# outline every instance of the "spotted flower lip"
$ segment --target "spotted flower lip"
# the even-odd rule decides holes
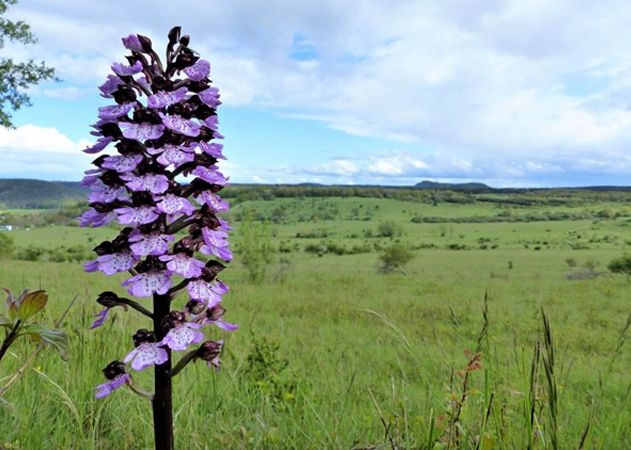
[[[90,208],[83,213],[79,218],[80,226],[85,227],[89,226],[92,227],[100,227],[105,225],[111,222],[116,218],[116,214],[112,213],[100,213],[92,208]]]
[[[187,288],[189,295],[192,300],[196,300],[205,304],[207,308],[211,308],[219,304],[222,300],[221,294],[217,292],[212,288],[212,284],[200,278],[189,281]]]
[[[188,199],[172,194],[167,194],[162,197],[158,198],[157,209],[161,212],[169,215],[184,214],[188,216],[192,215],[196,209],[192,205]]]
[[[114,170],[119,173],[125,173],[133,171],[143,159],[143,156],[139,154],[130,154],[126,155],[118,155],[106,157],[100,167]]]
[[[196,278],[201,276],[204,266],[203,262],[185,254],[184,252],[172,255],[163,255],[159,257],[160,260],[167,263],[167,269],[174,273],[176,273],[186,278]]]
[[[171,286],[171,273],[168,271],[153,270],[135,275],[128,279],[122,282],[122,286],[128,286],[128,293],[137,297],[150,297],[154,294],[165,295]]]
[[[92,272],[98,270],[107,275],[112,275],[119,272],[125,272],[131,269],[136,264],[137,260],[131,252],[127,250],[119,252],[100,256],[94,261],[89,262],[84,265],[85,272]]]
[[[188,91],[187,87],[182,87],[172,92],[160,91],[158,92],[147,99],[147,106],[152,109],[163,108],[173,105],[182,101],[187,97]]]
[[[147,191],[157,195],[166,192],[169,187],[169,179],[165,175],[149,173],[144,175],[138,176],[127,174],[120,176],[122,180],[126,181],[125,185],[131,190],[135,192],[142,191]]]
[[[197,94],[201,101],[208,106],[215,108],[221,104],[219,92],[217,88],[211,87]]]
[[[109,74],[106,80],[99,88],[100,92],[101,90],[101,95],[106,98],[111,98],[112,96],[111,94],[116,91],[123,82],[118,76]]]
[[[159,115],[162,120],[163,125],[167,128],[175,132],[186,136],[193,137],[197,137],[200,132],[200,125],[191,120],[189,120],[177,115],[166,115],[160,112]]]
[[[122,131],[123,136],[129,139],[142,141],[143,140],[151,140],[158,139],[163,135],[165,127],[161,124],[142,123],[122,122],[119,125]]]
[[[203,152],[217,159],[226,159],[222,153],[223,145],[218,143],[206,143],[202,142],[204,143],[200,143],[200,147]]]
[[[137,207],[128,207],[116,208],[115,211],[118,215],[117,218],[120,224],[127,225],[142,225],[151,223],[158,219],[159,215],[156,209],[150,206],[141,206]]]
[[[133,109],[134,105],[133,103],[124,103],[119,105],[112,105],[100,107],[98,110],[98,116],[100,119],[109,120],[117,119],[122,116],[126,115]]]
[[[154,343],[146,342],[140,344],[135,348],[124,358],[123,362],[127,364],[131,362],[132,369],[139,371],[151,366],[164,364],[168,359],[168,352],[162,347],[160,343]]]
[[[138,257],[151,255],[154,256],[158,256],[166,254],[169,250],[169,242],[175,239],[173,236],[166,234],[162,234],[159,232],[154,232],[147,234],[140,233],[136,230],[129,235],[130,248],[133,254]]]
[[[169,347],[171,350],[180,351],[185,351],[190,345],[199,343],[204,340],[204,334],[198,330],[203,327],[201,324],[185,322],[169,330],[169,331],[161,342],[160,345]]]

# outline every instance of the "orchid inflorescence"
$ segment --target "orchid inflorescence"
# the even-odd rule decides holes
[[[123,226],[116,238],[99,244],[94,250],[98,257],[85,265],[86,272],[101,271],[107,275],[128,272],[132,275],[121,283],[132,297],[153,297],[154,301],[171,303],[179,293],[186,291],[189,298],[180,311],[171,307],[156,321],[155,314],[134,300],[107,291],[100,294],[97,301],[103,307],[91,328],[101,327],[114,307],[133,308],[160,324],[152,330],[140,329],[133,336],[134,349],[121,361],[113,361],[103,370],[108,382],[97,387],[97,397],[103,397],[119,387],[133,383],[128,366],[137,371],[167,362],[171,351],[187,351],[192,345],[201,344],[182,357],[181,362],[199,359],[218,369],[223,340],[207,340],[202,330],[210,324],[231,332],[239,326],[223,321],[222,297],[229,287],[216,276],[232,258],[227,233],[231,228],[217,213],[228,211],[229,205],[217,195],[228,180],[217,168],[218,160],[223,159],[222,144],[210,141],[224,138],[218,131],[216,109],[221,104],[218,91],[209,80],[210,64],[188,47],[189,37],[176,27],[169,31],[165,65],[154,50],[150,38],[133,34],[122,39],[124,45],[131,53],[126,64],[115,63],[100,91],[103,97],[114,100],[115,104],[99,108],[98,120],[93,126],[97,142],[83,152],[96,155],[112,145],[116,153],[101,155],[92,162],[97,167],[87,171],[82,183],[89,188],[89,209],[79,218],[82,226],[100,227],[116,221]],[[183,367],[179,363],[170,371],[174,375]],[[206,263],[199,254],[210,257]],[[178,181],[190,177],[190,183]]]

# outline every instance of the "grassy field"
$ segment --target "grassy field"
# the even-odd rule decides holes
[[[448,448],[499,449],[556,448],[631,449],[631,349],[629,345],[630,283],[625,277],[606,274],[606,263],[630,250],[631,232],[628,203],[598,203],[575,206],[498,207],[490,204],[440,204],[436,206],[389,199],[351,198],[309,198],[244,202],[233,208],[233,219],[249,211],[270,221],[264,235],[276,252],[262,284],[250,282],[237,254],[223,277],[233,287],[224,300],[227,320],[241,323],[241,329],[231,334],[212,331],[226,339],[222,370],[216,374],[200,363],[188,368],[175,379],[176,438],[179,449],[365,449],[388,448],[431,449]],[[66,364],[48,350],[3,397],[11,406],[0,405],[0,444],[9,449],[142,449],[152,447],[151,410],[146,400],[120,390],[101,402],[94,399],[94,386],[102,382],[100,369],[113,359],[120,359],[133,347],[130,334],[149,323],[134,314],[119,310],[102,330],[87,330],[99,306],[93,301],[101,290],[124,292],[116,283],[125,278],[83,273],[79,262],[1,260],[0,285],[14,290],[43,287],[51,294],[45,320],[53,322],[76,294],[80,297],[62,326],[71,336],[71,358]],[[17,248],[91,246],[116,233],[113,229],[88,230],[58,226],[10,232]],[[599,219],[477,223],[455,223],[457,218],[559,212],[563,210],[604,212]],[[384,275],[376,272],[380,250],[396,240],[416,250],[405,274]],[[14,372],[33,345],[23,341],[1,362],[0,380]],[[411,217],[445,217],[445,223],[411,223]],[[545,344],[542,308],[549,319],[552,343]],[[380,236],[380,224],[394,223],[394,237]],[[150,388],[151,373],[141,373],[134,379]],[[542,356],[554,351],[554,361],[547,371]],[[542,352],[533,374],[533,355],[537,347]],[[233,237],[236,246],[243,241],[238,225]],[[304,251],[310,245],[321,250]]]

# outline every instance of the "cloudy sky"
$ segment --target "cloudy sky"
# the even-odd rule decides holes
[[[280,0],[147,1],[22,0],[9,11],[9,17],[28,21],[40,42],[29,48],[8,45],[0,51],[16,58],[42,58],[56,68],[61,82],[44,84],[30,91],[34,105],[13,115],[17,130],[0,130],[0,176],[78,181],[91,160],[79,151],[91,142],[89,123],[95,122],[97,108],[108,103],[96,91],[109,71],[110,64],[126,55],[119,38],[133,32],[151,36],[155,48],[163,48],[168,30],[177,23],[191,38],[191,46],[212,63],[212,78],[222,93],[220,120],[228,162],[223,166],[234,182],[304,182],[405,185],[427,179],[447,181],[483,181],[495,186],[562,186],[631,183],[631,4],[626,0],[442,0],[438,1]]]

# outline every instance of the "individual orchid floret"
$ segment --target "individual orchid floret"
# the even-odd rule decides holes
[[[206,361],[209,367],[214,368],[218,370],[220,367],[220,361],[219,357],[224,343],[223,339],[216,341],[207,341],[202,344],[197,350],[196,355],[199,359]]]
[[[105,158],[101,164],[101,167],[113,170],[119,173],[125,173],[130,172],[136,169],[139,163],[143,160],[143,156],[140,154],[131,153],[133,154],[109,156]]]
[[[208,307],[210,308],[218,304],[222,301],[222,296],[213,289],[213,285],[201,278],[197,278],[189,281],[187,285],[187,290],[191,299],[204,303]]]
[[[115,390],[127,384],[131,384],[131,376],[125,371],[125,364],[119,361],[112,361],[103,371],[103,372],[107,380],[109,381],[96,387],[96,393],[95,395],[97,399],[102,398],[110,394]]]
[[[166,192],[169,187],[169,179],[164,175],[149,173],[144,175],[138,176],[127,174],[121,176],[121,179],[125,181],[125,185],[131,190],[135,192],[142,191],[147,191],[157,195]]]
[[[158,256],[166,254],[169,249],[169,243],[175,239],[172,235],[162,234],[159,232],[152,232],[148,234],[144,234],[136,230],[130,234],[129,241],[131,243],[130,248],[134,255],[139,256],[148,256],[146,255]]]
[[[199,135],[200,131],[200,125],[192,121],[177,115],[166,115],[160,112],[159,115],[162,120],[163,125],[167,128],[177,133],[187,136],[191,137],[195,137]]]
[[[122,131],[122,135],[126,138],[141,141],[158,139],[163,135],[165,127],[161,124],[141,123],[121,122],[120,127]]]
[[[135,275],[128,279],[122,282],[122,286],[127,287],[130,294],[139,297],[150,297],[155,294],[165,295],[171,286],[171,273],[167,270],[149,270],[149,271]]]
[[[125,272],[133,268],[137,261],[137,260],[129,249],[114,253],[100,256],[95,260],[89,262],[84,265],[85,272],[93,272],[98,270],[107,275],[112,275],[119,272]]]
[[[228,247],[229,243],[227,240],[227,234],[225,231],[217,230],[212,230],[208,228],[202,228],[202,234],[204,245],[200,249],[201,252],[207,255],[213,255],[226,261],[232,260],[232,253]]]
[[[111,68],[114,73],[120,77],[123,76],[128,76],[133,75],[137,73],[142,72],[143,68],[141,63],[142,62],[138,61],[131,66],[123,65],[125,64],[116,63],[112,64]]]
[[[141,206],[137,207],[127,207],[117,208],[114,210],[118,215],[118,220],[120,224],[137,226],[151,223],[155,221],[159,218],[159,214],[155,207],[147,206]]]
[[[154,155],[158,155],[157,160],[161,165],[167,167],[173,165],[176,169],[183,164],[194,161],[195,157],[195,148],[192,146],[179,146],[167,144],[160,148],[147,148],[147,153]]]
[[[94,208],[90,208],[83,213],[79,218],[80,226],[84,227],[88,226],[93,227],[100,227],[105,225],[111,222],[116,218],[116,214],[111,212],[103,213],[97,212]]]
[[[153,109],[164,108],[180,102],[187,98],[188,90],[186,87],[182,87],[172,92],[160,91],[158,92],[147,99],[147,106]]]
[[[93,154],[98,153],[105,149],[109,143],[113,141],[113,137],[104,137],[99,139],[98,139],[96,143],[93,145],[84,149],[83,152],[89,154]]]
[[[143,48],[139,38],[137,34],[131,34],[126,37],[122,38],[123,45],[128,49],[132,51],[138,52],[142,52]]]
[[[215,108],[221,104],[219,92],[217,88],[211,87],[197,94],[203,103],[212,108]]]
[[[200,59],[193,65],[184,69],[184,71],[189,78],[194,81],[200,81],[208,77],[210,73],[210,64],[207,60]]]
[[[172,194],[167,194],[160,198],[156,206],[159,211],[169,215],[184,214],[188,216],[192,215],[196,209],[192,205],[188,199]]]
[[[185,253],[178,253],[173,255],[164,255],[159,257],[159,259],[167,264],[167,269],[172,272],[182,276],[187,279],[196,278],[201,276],[204,263]]]
[[[212,211],[217,212],[221,212],[229,210],[229,204],[219,196],[211,191],[203,191],[195,198],[198,203],[202,204],[206,204]]]
[[[110,94],[114,93],[123,82],[118,76],[109,74],[106,80],[99,88],[100,92],[101,90],[101,95],[106,98],[110,98],[113,96]]]
[[[168,354],[166,350],[162,348],[161,344],[156,342],[155,334],[145,329],[140,329],[133,337],[136,348],[129,353],[122,361],[127,364],[131,363],[131,367],[136,371],[140,371],[153,365],[160,365],[165,363],[168,359]]]
[[[202,166],[198,166],[190,173],[193,175],[201,178],[209,183],[221,186],[227,185],[227,179],[215,166],[207,167]]]
[[[175,351],[185,351],[190,345],[199,343],[204,340],[204,334],[198,330],[203,327],[200,324],[187,322],[183,322],[169,330],[169,331],[161,342],[161,345],[166,346]]]
[[[90,190],[88,197],[88,202],[107,203],[111,203],[118,200],[123,201],[129,199],[129,195],[124,186],[109,186],[100,181],[97,182],[98,177],[95,177],[95,182],[91,183]]]
[[[132,103],[126,103],[119,105],[112,105],[100,107],[98,110],[98,118],[105,120],[112,120],[117,119],[128,114],[133,108],[134,104]]]
[[[121,299],[114,293],[110,291],[106,291],[99,294],[96,302],[105,307],[97,314],[95,321],[92,324],[90,328],[94,329],[103,325],[107,318],[111,309],[117,306],[121,306],[127,311],[127,305],[121,301]]]
[[[223,145],[218,143],[200,143],[200,149],[205,153],[217,159],[226,159],[222,153]]]
[[[223,316],[226,311],[222,305],[218,304],[210,308],[207,308],[204,315],[200,321],[201,325],[212,324],[216,325],[218,327],[227,331],[233,331],[239,328],[239,325],[230,323],[223,320]]]

